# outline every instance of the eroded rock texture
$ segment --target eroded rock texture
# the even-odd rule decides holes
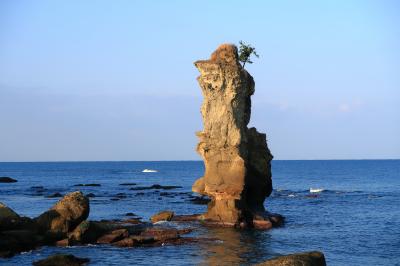
[[[205,166],[205,176],[197,180],[193,186],[193,191],[201,194],[208,195],[212,199],[203,218],[221,222],[228,225],[235,225],[252,223],[253,219],[258,216],[264,217],[266,213],[263,204],[264,200],[272,192],[272,185],[270,163],[273,157],[268,148],[265,134],[257,132],[256,128],[248,128],[251,111],[251,101],[250,97],[254,92],[255,83],[252,76],[240,65],[236,46],[228,44],[223,44],[212,54],[210,59],[197,61],[195,65],[201,73],[198,79],[204,98],[201,110],[204,127],[203,131],[197,133],[199,140],[197,150],[204,160]]]

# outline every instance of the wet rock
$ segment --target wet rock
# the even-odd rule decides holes
[[[131,212],[129,212],[124,215],[126,216],[137,216],[137,215]]]
[[[247,224],[252,224],[254,214],[266,212],[263,204],[266,197],[270,195],[272,190],[271,165],[272,156],[268,148],[265,134],[260,133],[254,128],[246,127],[250,120],[251,108],[251,101],[250,97],[254,92],[255,83],[251,75],[240,65],[236,46],[224,43],[211,56],[210,60],[202,60],[194,63],[200,72],[198,79],[204,98],[201,110],[204,127],[203,131],[197,133],[199,140],[197,150],[204,160],[205,168],[204,176],[195,182],[192,189],[193,191],[210,197],[212,201],[208,206],[208,210],[204,217],[211,220],[236,225],[246,220]]]
[[[0,183],[13,183],[18,182],[17,180],[9,177],[0,177]]]
[[[0,257],[10,257],[17,253],[24,251],[28,251],[34,249],[43,241],[43,237],[39,236],[36,232],[29,230],[9,230],[0,232]]]
[[[127,198],[127,195],[124,193],[118,193],[113,197],[122,199]]]
[[[326,266],[326,263],[325,258],[323,253],[318,251],[314,251],[312,252],[298,253],[284,256],[280,256],[264,262],[262,263],[257,264],[257,266]]]
[[[60,240],[55,243],[56,246],[63,247],[71,246],[73,244],[71,243],[70,242],[68,238],[66,238],[61,240]]]
[[[147,186],[135,187],[129,189],[132,190],[144,190],[159,189],[168,190],[182,188],[181,186],[165,186],[157,184],[155,184],[151,186]]]
[[[95,194],[93,193],[89,193],[85,196],[89,198],[95,197]]]
[[[64,196],[60,193],[56,192],[57,193],[54,193],[50,195],[46,196],[46,198],[56,198]]]
[[[76,184],[73,186],[78,187],[86,186],[85,187],[87,186],[92,187],[98,187],[102,185],[100,184],[95,183],[91,183],[89,184]]]
[[[77,266],[86,265],[91,260],[87,258],[82,258],[76,257],[70,254],[57,254],[55,255],[49,256],[48,258],[33,262],[33,266]]]
[[[118,185],[122,186],[134,186],[137,184],[135,183],[122,183]]]
[[[171,228],[149,228],[139,235],[141,235],[141,236],[154,238],[155,241],[166,241],[171,239],[175,239],[180,237],[179,231],[177,229]]]
[[[150,219],[152,223],[155,223],[159,221],[170,221],[174,216],[174,212],[170,211],[162,211],[152,216]]]
[[[70,234],[69,232],[68,237],[69,243],[76,245],[77,244],[83,244],[92,243],[96,242],[97,239],[107,231],[100,227],[94,222],[88,221],[82,221]]]
[[[97,238],[97,243],[102,244],[108,244],[116,242],[128,237],[129,235],[129,233],[127,229],[120,229],[112,231],[111,232],[104,235],[98,239]]]
[[[32,230],[32,231],[36,230],[36,226],[32,219],[28,217],[22,217],[18,215],[15,211],[8,207],[4,204],[0,202],[0,231],[9,230],[18,230],[22,229],[27,230]]]
[[[60,200],[49,210],[45,212],[35,219],[35,221],[38,225],[41,232],[51,231],[50,232],[56,235],[61,234],[59,235],[65,234],[71,231],[78,225],[88,217],[89,213],[89,199],[84,196],[82,192],[77,191],[68,194]]]
[[[4,230],[11,229],[19,222],[20,218],[20,216],[10,208],[8,207],[4,204],[0,202],[0,230]]]

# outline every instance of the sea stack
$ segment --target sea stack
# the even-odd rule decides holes
[[[267,145],[266,134],[260,133],[254,128],[248,128],[251,112],[251,96],[254,92],[255,84],[253,78],[241,65],[238,60],[238,51],[236,46],[231,44],[222,44],[212,54],[210,60],[201,60],[194,63],[201,74],[197,79],[202,90],[204,100],[202,104],[201,111],[204,127],[203,131],[197,133],[199,140],[197,151],[203,158],[205,166],[204,176],[197,180],[192,187],[193,191],[210,197],[211,201],[208,206],[208,211],[203,215],[203,219],[228,226],[253,227],[261,221],[266,221],[263,226],[272,228],[273,220],[266,211],[263,204],[266,197],[270,195],[272,190],[271,169],[271,161],[273,157]]]

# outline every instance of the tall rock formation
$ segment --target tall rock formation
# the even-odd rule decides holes
[[[204,219],[222,223],[229,226],[252,226],[254,220],[267,220],[268,215],[263,206],[264,200],[272,192],[271,167],[270,162],[273,157],[268,148],[265,134],[257,132],[256,128],[248,128],[251,111],[251,96],[254,92],[255,84],[253,78],[239,63],[237,47],[230,44],[223,44],[212,54],[210,60],[201,60],[194,63],[200,72],[198,79],[204,98],[201,110],[204,127],[203,131],[197,133],[199,140],[197,150],[204,160],[205,168],[204,176],[196,181],[193,186],[193,191],[210,197],[211,201],[208,207],[208,211],[203,215]]]

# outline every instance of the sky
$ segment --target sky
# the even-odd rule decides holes
[[[373,159],[400,158],[400,2],[395,0],[279,1],[194,1],[183,0],[179,1],[59,1],[47,0],[29,1],[1,0],[0,5],[0,161],[92,161],[115,160],[201,160],[194,150],[198,141],[194,133],[202,129],[200,110],[202,95],[196,80],[199,73],[193,65],[194,61],[207,58],[222,43],[237,43],[242,40],[255,46],[260,57],[253,60],[254,64],[245,66],[256,81],[256,91],[252,98],[252,116],[250,125],[267,134],[268,144],[275,159]]]

